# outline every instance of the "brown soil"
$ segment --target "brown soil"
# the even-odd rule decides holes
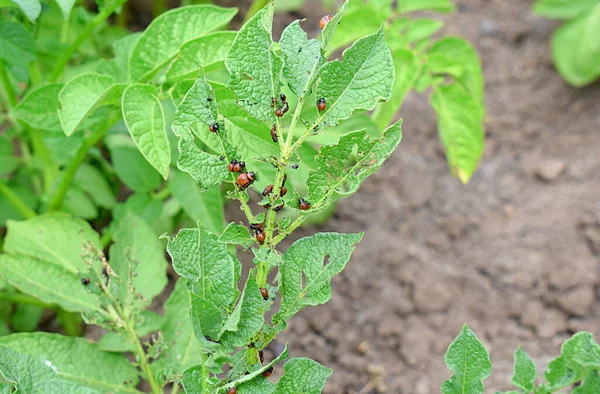
[[[290,328],[278,338],[279,345],[290,340],[292,356],[309,356],[334,370],[324,393],[439,393],[440,384],[451,375],[444,365],[444,350],[467,322],[490,350],[493,365],[492,376],[487,380],[488,392],[508,389],[512,368],[512,354],[519,344],[532,356],[540,368],[560,352],[560,343],[578,329],[600,334],[599,276],[600,258],[600,86],[572,89],[556,73],[550,57],[549,38],[555,24],[537,17],[530,12],[533,1],[460,0],[457,13],[446,17],[445,33],[463,35],[475,45],[482,58],[486,80],[487,144],[481,167],[466,187],[449,175],[437,133],[435,118],[426,95],[411,94],[399,114],[404,120],[404,138],[399,149],[377,174],[367,180],[356,195],[341,202],[327,225],[303,230],[301,236],[319,231],[366,232],[346,270],[333,281],[333,298],[327,305],[305,309],[290,322]],[[311,5],[298,14],[317,21],[319,10]]]

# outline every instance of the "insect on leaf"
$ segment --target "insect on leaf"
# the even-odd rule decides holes
[[[273,4],[270,3],[253,16],[239,31],[230,50],[226,65],[230,73],[229,85],[239,99],[239,105],[257,119],[271,123],[275,122],[275,114],[272,105],[272,99],[278,97],[280,93],[282,66],[282,61],[273,49],[273,42],[271,33],[273,13]]]
[[[317,120],[318,129],[336,125],[342,120],[349,118],[356,109],[372,110],[379,101],[390,99],[395,78],[393,60],[389,49],[386,44],[383,29],[382,27],[377,33],[361,38],[343,53],[342,60],[333,60],[321,66],[316,95],[317,99],[324,98],[326,102],[326,108],[320,114]]]

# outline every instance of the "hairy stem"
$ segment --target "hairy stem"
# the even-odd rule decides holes
[[[36,212],[31,209],[15,192],[4,183],[0,180],[0,192],[13,207],[18,210],[21,215],[26,219],[32,218],[36,216]]]
[[[96,129],[85,141],[67,167],[59,184],[49,203],[49,211],[55,211],[60,209],[62,205],[65,196],[78,169],[80,165],[83,161],[88,151],[102,138],[105,133],[116,121],[121,116],[111,118],[102,126]]]
[[[50,82],[56,82],[61,76],[67,63],[75,52],[89,36],[93,33],[96,28],[110,17],[121,4],[123,2],[117,1],[113,1],[96,16],[86,27],[76,39],[62,54],[58,59],[52,72],[49,79]]]

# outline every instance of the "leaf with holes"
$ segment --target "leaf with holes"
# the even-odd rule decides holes
[[[235,93],[239,100],[239,105],[259,120],[271,123],[275,121],[275,110],[272,105],[272,99],[278,97],[280,93],[282,66],[282,61],[273,49],[273,42],[271,33],[273,13],[273,3],[269,4],[253,16],[239,31],[230,50],[226,65],[230,75],[229,85]]]
[[[325,99],[326,107],[319,115],[316,122],[320,131],[323,128],[337,125],[339,121],[349,118],[355,110],[371,110],[381,101],[388,100],[391,96],[395,77],[393,61],[390,51],[386,44],[383,29],[381,27],[377,33],[361,38],[343,53],[342,60],[332,60],[321,67],[317,88],[316,97]]]
[[[323,304],[331,298],[331,289],[330,282],[333,277],[342,271],[349,259],[354,249],[354,245],[360,241],[363,235],[362,233],[352,234],[326,233],[320,233],[312,236],[303,238],[293,243],[282,255],[280,291],[282,299],[279,311],[273,318],[274,322],[283,323],[305,306]]]

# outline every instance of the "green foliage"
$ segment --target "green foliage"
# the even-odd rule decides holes
[[[561,0],[538,0],[533,7],[533,11],[539,15],[549,18],[566,20],[553,34],[551,47],[553,59],[559,74],[570,84],[576,87],[584,86],[594,82],[600,77],[600,44],[597,39],[600,34],[600,2],[596,0],[569,1]]]
[[[410,89],[432,87],[432,102],[440,117],[440,130],[453,172],[466,182],[476,168],[483,142],[483,83],[477,57],[470,45],[459,39],[444,39],[425,45],[442,24],[437,20],[400,17],[399,13],[428,9],[448,12],[454,7],[447,1],[406,1],[392,11],[392,1],[345,2],[317,38],[309,38],[298,20],[286,27],[279,42],[272,41],[274,3],[252,9],[239,32],[224,30],[238,10],[205,4],[187,6],[161,13],[143,32],[130,34],[106,21],[121,9],[122,1],[98,1],[98,15],[69,0],[41,4],[38,0],[18,0],[0,15],[0,103],[3,134],[0,138],[0,224],[7,227],[0,255],[0,297],[10,305],[0,316],[0,369],[2,392],[96,392],[139,393],[138,386],[153,392],[224,393],[236,386],[238,393],[320,393],[332,371],[310,359],[289,357],[287,347],[272,360],[262,360],[262,352],[301,309],[329,301],[336,276],[343,270],[363,234],[320,233],[297,240],[284,251],[278,245],[307,220],[321,220],[332,211],[337,200],[350,196],[396,149],[402,138],[402,121],[393,119]],[[66,335],[81,335],[81,319],[107,331],[97,343],[55,334],[10,332],[35,330],[46,308],[54,311]],[[239,205],[245,220],[227,224],[222,210],[228,199]],[[244,270],[235,253],[241,249],[253,254],[253,266]],[[483,376],[455,367],[456,373],[475,385]],[[174,289],[168,286],[166,246],[176,278]],[[555,381],[565,381],[566,362],[554,365]],[[277,383],[265,377],[282,364],[284,373]],[[246,163],[239,173],[228,171],[233,160]],[[152,312],[170,290],[163,314]],[[331,53],[348,45],[338,59],[330,58]],[[591,374],[582,388],[597,384]],[[322,97],[327,105],[319,111],[316,104]],[[586,368],[593,361],[578,359]],[[269,185],[272,191],[256,198]]]
[[[550,361],[544,373],[545,381],[536,385],[537,375],[536,365],[529,355],[522,349],[518,347],[514,355],[513,375],[511,381],[518,389],[505,392],[504,394],[547,394],[559,392],[574,385],[571,394],[586,394],[597,393],[600,388],[600,378],[598,374],[600,367],[600,346],[594,340],[592,334],[585,332],[579,332],[563,343],[560,356]],[[469,327],[465,325],[461,333],[450,345],[446,354],[446,364],[455,374],[442,385],[442,394],[484,394],[484,388],[483,381],[489,376],[491,369],[490,358],[485,348]]]
[[[430,101],[438,116],[438,128],[451,173],[464,183],[468,182],[475,171],[483,153],[484,135],[483,123],[485,114],[483,88],[483,77],[479,58],[470,44],[463,39],[456,37],[443,37],[437,40],[430,37],[444,25],[440,20],[425,18],[411,18],[408,13],[425,10],[444,12],[453,12],[454,6],[450,0],[405,0],[397,2],[397,12],[392,14],[389,1],[370,0],[363,2],[350,2],[328,48],[332,50],[345,46],[365,34],[384,31],[388,40],[395,71],[394,75],[384,77],[396,80],[387,95],[381,95],[387,102],[377,107],[373,118],[379,130],[389,126],[410,90],[424,91],[431,89]],[[350,102],[362,102],[365,98],[350,97]],[[381,56],[386,52],[378,49],[372,57]],[[382,28],[380,22],[384,19],[388,21]]]

